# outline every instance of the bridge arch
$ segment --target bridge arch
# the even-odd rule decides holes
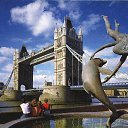
[[[26,86],[25,85],[21,85],[20,88],[21,92],[22,91],[26,90]]]

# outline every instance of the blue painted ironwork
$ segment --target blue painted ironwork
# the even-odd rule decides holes
[[[128,89],[128,82],[121,82],[117,83],[107,83],[103,84],[103,89],[107,90],[108,89]],[[73,90],[84,90],[83,87],[83,85],[73,85],[75,86],[70,86],[70,89]]]

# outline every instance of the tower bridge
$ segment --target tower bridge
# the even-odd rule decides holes
[[[29,54],[25,46],[22,46],[21,50],[18,52],[19,51],[15,51],[14,58],[13,71],[14,69],[14,89],[16,90],[20,90],[20,86],[23,85],[24,85],[26,89],[32,89],[33,87],[33,67],[36,65],[52,60],[54,60],[54,84],[56,85],[67,86],[69,83],[73,85],[76,84],[82,84],[81,75],[82,69],[82,65],[71,53],[67,48],[67,45],[71,48],[77,53],[82,56],[83,54],[83,36],[81,28],[80,27],[79,31],[77,35],[75,28],[73,26],[71,21],[69,17],[66,17],[62,26],[54,29],[54,40],[53,44],[40,50],[36,52],[31,52],[33,53]]]

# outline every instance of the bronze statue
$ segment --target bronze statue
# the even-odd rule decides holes
[[[128,112],[124,111],[117,111],[115,107],[111,101],[109,99],[103,89],[100,77],[100,70],[103,65],[107,63],[107,61],[105,60],[103,60],[99,58],[92,58],[92,59],[88,61],[89,62],[85,64],[83,68],[82,74],[83,86],[86,92],[90,93],[91,94],[104,104],[106,107],[112,111],[112,115],[110,117],[107,122],[107,127],[109,127],[110,128],[112,123],[118,118],[122,115]]]
[[[98,49],[91,57],[91,60],[95,55],[96,53],[108,47],[110,47],[114,46],[113,51],[115,53],[119,55],[121,55],[120,61],[119,62],[111,74],[112,75],[107,76],[103,82],[101,83],[104,83],[108,81],[112,76],[116,74],[116,73],[125,61],[128,55],[128,36],[127,34],[123,34],[118,31],[119,27],[119,23],[117,23],[116,19],[115,22],[115,30],[112,30],[110,24],[108,20],[108,17],[107,16],[103,16],[103,17],[107,31],[107,33],[116,41],[109,44],[107,44]]]

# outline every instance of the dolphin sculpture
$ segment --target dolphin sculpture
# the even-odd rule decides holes
[[[108,109],[112,111],[112,114],[108,120],[106,126],[107,128],[111,128],[111,124],[118,118],[122,115],[128,112],[124,111],[117,111],[115,107],[111,101],[109,99],[105,93],[103,89],[100,77],[100,70],[103,65],[107,63],[107,61],[99,58],[94,58],[90,60],[89,59],[88,63],[85,64],[83,68],[82,73],[83,86],[86,92],[91,94],[92,95],[104,104]]]

